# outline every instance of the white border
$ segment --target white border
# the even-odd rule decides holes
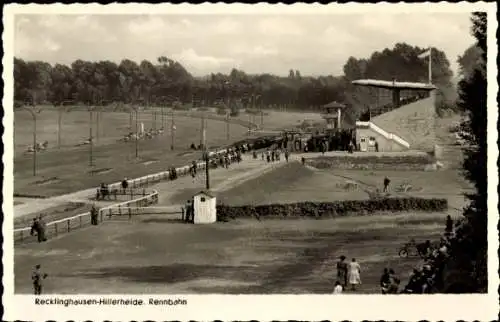
[[[489,212],[488,221],[489,259],[489,295],[443,295],[409,296],[349,295],[344,296],[300,295],[236,296],[210,295],[168,296],[172,299],[183,298],[188,300],[188,306],[98,306],[34,306],[34,296],[24,295],[13,295],[13,257],[12,226],[3,224],[4,248],[3,264],[4,271],[3,286],[4,320],[75,320],[79,319],[92,320],[185,320],[189,319],[202,320],[251,320],[285,320],[290,319],[301,320],[365,320],[492,320],[497,317],[499,304],[498,290],[498,230],[497,194],[498,176],[496,162],[498,158],[496,124],[498,116],[496,97],[498,91],[496,58],[497,54],[496,34],[497,27],[495,3],[463,3],[413,4],[397,3],[322,5],[317,4],[271,5],[261,3],[257,5],[233,4],[174,5],[120,4],[101,5],[97,4],[54,5],[17,5],[9,4],[4,7],[4,32],[3,36],[4,52],[3,64],[4,68],[3,78],[6,85],[3,106],[13,106],[12,76],[13,72],[13,48],[14,14],[41,14],[55,13],[76,14],[135,14],[139,13],[164,14],[278,14],[282,15],[297,14],[328,14],[372,12],[394,13],[411,12],[459,12],[488,11],[488,173]],[[3,202],[4,223],[12,221],[13,188],[13,111],[8,107],[4,112],[4,171]],[[116,298],[141,298],[147,301],[148,295],[116,296]],[[65,296],[60,298],[95,298],[82,296]]]

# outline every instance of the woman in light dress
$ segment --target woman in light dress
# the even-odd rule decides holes
[[[338,281],[336,281],[335,286],[333,292],[333,294],[342,294],[343,288],[340,282]]]
[[[360,266],[358,262],[357,263],[354,257],[349,265],[349,282],[353,291],[355,291],[357,285],[361,284],[360,271]]]

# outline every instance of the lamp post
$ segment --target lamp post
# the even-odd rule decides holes
[[[31,115],[33,119],[33,170],[33,176],[36,176],[37,156],[37,134],[36,136],[37,128],[37,115],[42,111],[40,110],[35,111],[25,106],[22,106],[21,108],[28,111]]]

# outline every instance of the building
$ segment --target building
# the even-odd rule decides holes
[[[217,221],[216,212],[216,197],[209,192],[205,191],[201,191],[193,196],[194,220],[194,224],[203,224],[214,223]]]
[[[346,105],[333,101],[321,107],[323,108],[323,112],[321,113],[322,117],[326,120],[326,129],[342,129],[342,120],[343,112],[346,107]]]
[[[436,148],[435,127],[435,93],[436,87],[431,84],[389,81],[365,79],[353,81],[354,85],[374,88],[377,96],[384,91],[390,93],[389,103],[369,107],[356,123],[356,141],[359,151],[374,151],[378,146],[378,151],[394,151],[417,150],[428,152],[434,152]],[[377,102],[382,101],[377,98]]]

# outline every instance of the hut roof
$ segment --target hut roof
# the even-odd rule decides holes
[[[346,108],[346,105],[335,101],[333,101],[327,104],[323,105],[324,108],[342,108],[340,109]]]
[[[204,190],[202,191],[201,191],[195,194],[195,196],[202,194],[212,198],[215,198],[215,195],[208,191]]]

